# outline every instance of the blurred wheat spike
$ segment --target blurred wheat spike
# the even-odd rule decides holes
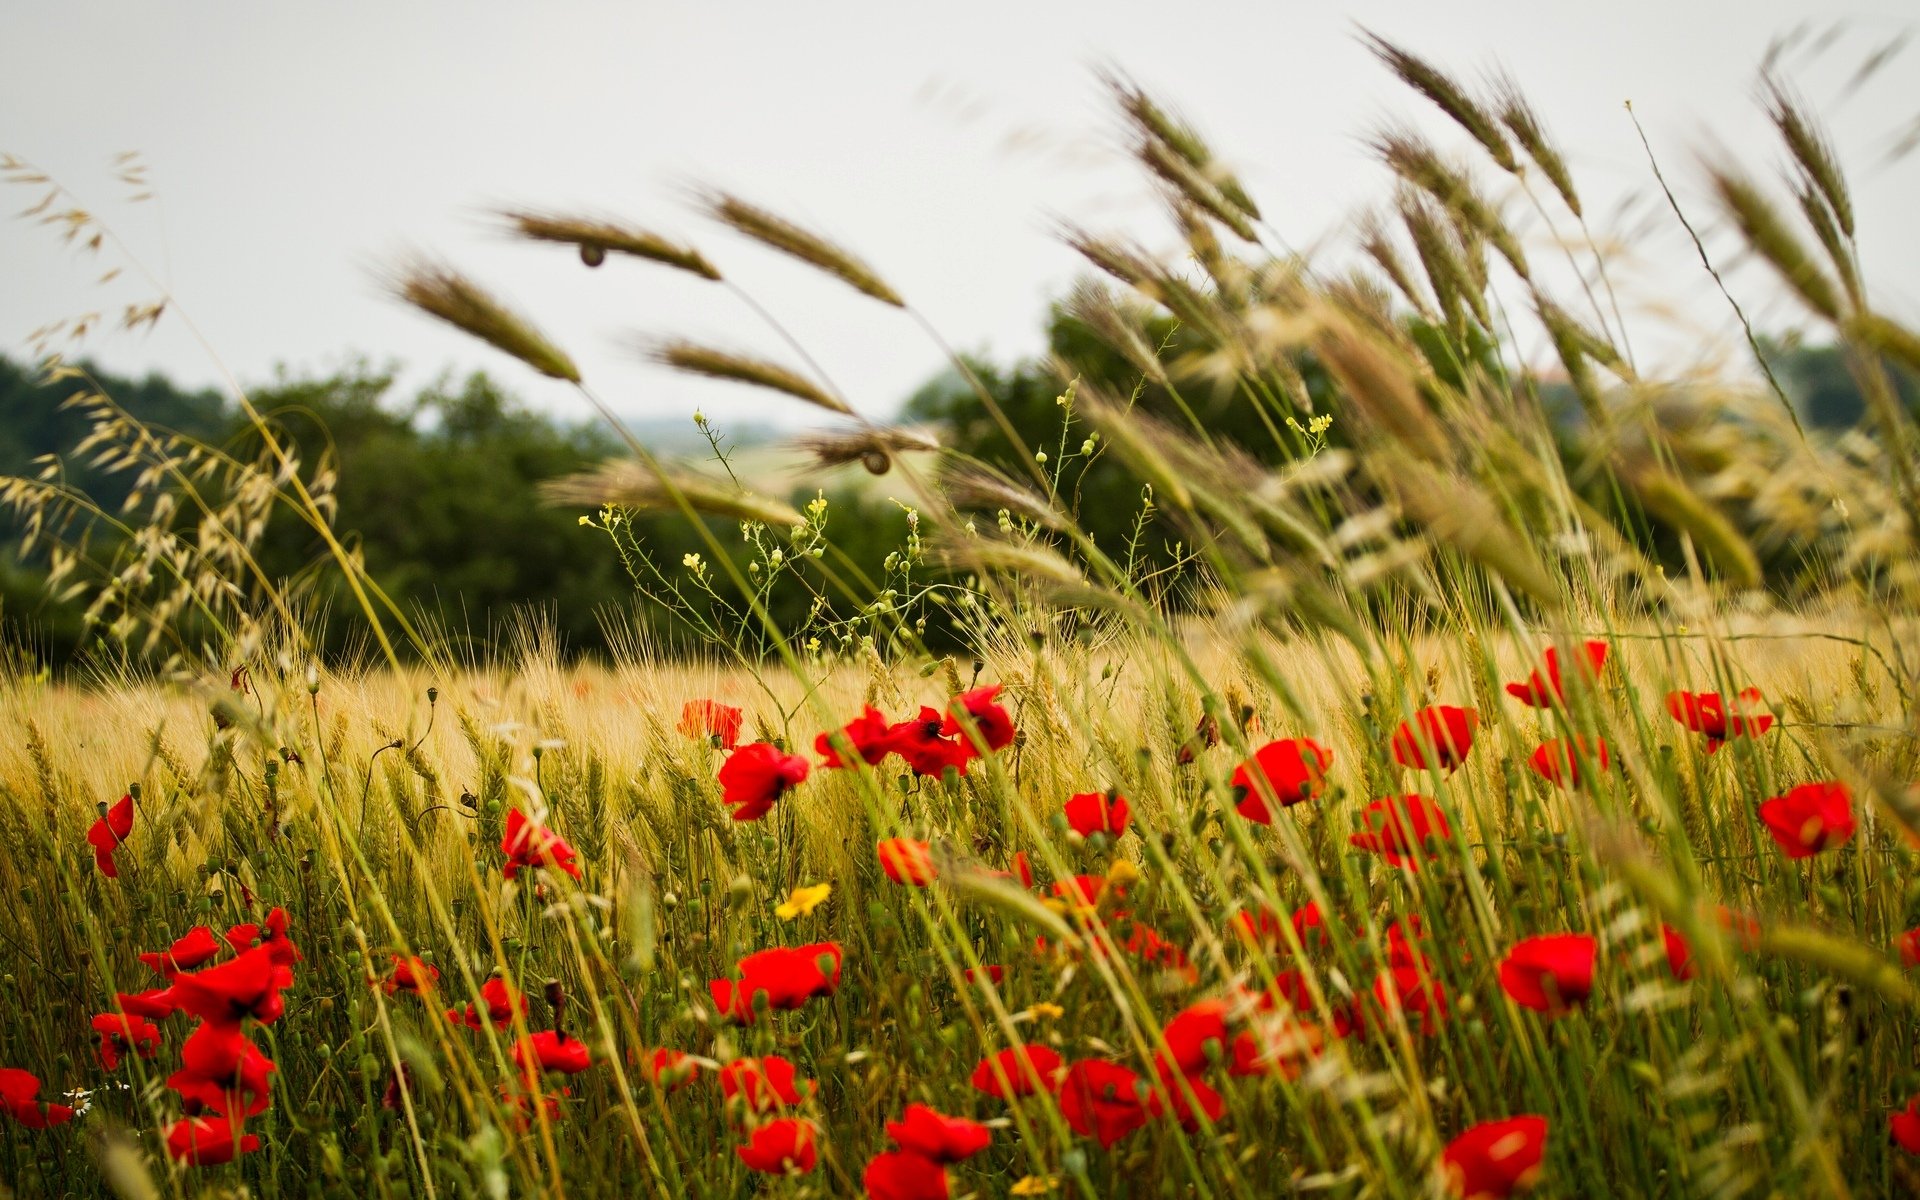
[[[612,507],[642,512],[683,512],[688,509],[701,514],[795,528],[805,523],[803,515],[781,500],[760,496],[683,469],[657,467],[631,460],[613,460],[592,469],[546,482],[541,489],[543,497],[559,507]]]
[[[392,292],[406,302],[517,359],[543,375],[577,384],[583,379],[573,360],[527,320],[450,266],[421,256],[400,266],[388,282]]]
[[[588,266],[597,266],[608,252],[627,255],[688,272],[712,281],[720,281],[723,275],[697,250],[641,229],[609,220],[585,218],[520,210],[505,210],[499,214],[518,235],[526,239],[575,246]]]
[[[875,299],[895,307],[907,307],[903,298],[860,258],[822,236],[805,229],[769,211],[724,191],[713,190],[700,193],[700,200],[710,216],[747,237],[807,263]]]
[[[793,439],[792,446],[812,457],[815,468],[828,469],[858,462],[871,474],[882,475],[889,471],[895,455],[912,452],[931,453],[941,450],[941,443],[932,429],[893,426],[811,432]]]
[[[659,341],[648,340],[640,342],[640,349],[651,360],[688,373],[770,389],[838,414],[853,415],[853,411],[843,402],[798,373],[776,363],[679,339]]]

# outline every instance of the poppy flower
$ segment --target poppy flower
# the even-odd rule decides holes
[[[1893,940],[1904,968],[1909,969],[1920,967],[1920,927],[1901,934]]]
[[[302,961],[303,956],[288,935],[289,917],[284,908],[277,906],[270,910],[264,923],[248,923],[231,926],[225,936],[226,943],[238,954],[262,945],[272,948],[275,961],[286,966]]]
[[[1548,1130],[1547,1119],[1533,1114],[1473,1125],[1447,1145],[1442,1154],[1442,1170],[1451,1192],[1462,1200],[1502,1200],[1517,1191],[1529,1188],[1540,1174]]]
[[[1182,1074],[1192,1074],[1202,1071],[1213,1061],[1225,1055],[1229,1036],[1226,1020],[1231,1007],[1224,999],[1207,999],[1188,1006],[1168,1021],[1161,1032],[1165,1047],[1158,1058],[1163,1067]]]
[[[1432,1033],[1450,1015],[1444,987],[1433,975],[1430,964],[1422,955],[1416,963],[1391,967],[1376,977],[1373,994],[1375,1000],[1384,1012],[1401,1014],[1422,1033]],[[1357,1016],[1350,1032],[1361,1033]]]
[[[241,1030],[237,1022],[203,1021],[181,1046],[181,1069],[168,1077],[165,1086],[181,1095],[183,1101],[196,1102],[220,1116],[243,1118],[265,1111],[271,1102],[269,1076],[278,1069]]]
[[[411,1068],[403,1061],[398,1069],[389,1074],[379,1102],[382,1108],[397,1112],[404,1108],[406,1100],[412,1097],[414,1090],[414,1083]]]
[[[710,994],[718,1010],[741,1024],[752,1024],[757,996],[765,993],[769,1010],[788,1011],[802,1007],[809,998],[830,995],[838,988],[843,954],[837,943],[821,942],[791,948],[777,947],[756,952],[738,961],[739,980],[714,980],[709,983]]]
[[[1317,1006],[1305,975],[1297,969],[1278,973],[1272,985],[1258,995],[1258,1009],[1262,1012],[1278,1012],[1284,1015],[1317,1012]],[[1336,1003],[1330,991],[1325,992],[1328,998],[1335,1036],[1345,1038],[1360,1030],[1362,1019],[1357,998],[1350,1004]]]
[[[964,968],[962,977],[968,982],[975,982],[979,980],[984,980],[996,985],[1004,981],[1005,971],[1001,965],[984,965],[979,968]]]
[[[1671,973],[1675,979],[1683,982],[1692,979],[1696,974],[1691,947],[1679,931],[1669,925],[1662,924],[1661,929],[1665,954]]]
[[[1283,808],[1317,797],[1322,788],[1325,772],[1332,762],[1332,752],[1310,738],[1289,738],[1270,742],[1256,751],[1252,759],[1238,765],[1229,780],[1236,799],[1236,808],[1243,817],[1261,824],[1271,824],[1272,816],[1267,799],[1268,791]]]
[[[1889,1132],[1892,1141],[1909,1154],[1920,1155],[1920,1095],[1916,1095],[1903,1110],[1894,1113],[1889,1116]]]
[[[1803,784],[1792,789],[1784,796],[1771,798],[1759,805],[1758,814],[1771,836],[1790,859],[1801,859],[1846,843],[1855,833],[1856,821],[1852,811],[1850,792],[1843,782],[1829,781]]]
[[[655,1085],[670,1093],[680,1090],[698,1078],[700,1066],[689,1054],[669,1048],[658,1048],[642,1056],[642,1064],[647,1078]]]
[[[130,837],[134,816],[134,800],[128,793],[106,810],[89,828],[86,838],[95,855],[97,869],[107,878],[118,878],[118,871],[113,852]]]
[[[495,975],[480,986],[480,999],[486,1008],[482,1009],[471,1002],[466,1004],[463,1011],[458,1007],[446,1010],[446,1018],[450,1023],[464,1025],[473,1030],[480,1030],[490,1026],[497,1030],[504,1030],[510,1025],[516,1012],[524,1014],[526,1010],[526,997],[516,992],[505,978]]]
[[[836,731],[823,732],[816,737],[813,749],[822,756],[822,765],[827,768],[842,768],[850,764],[841,756],[839,743],[844,742],[858,759],[869,765],[878,765],[894,749],[889,736],[894,728],[880,711],[869,705],[865,705],[861,716]]]
[[[888,879],[897,884],[925,887],[935,879],[937,874],[927,842],[904,838],[890,838],[877,843],[876,849],[881,867]]]
[[[432,991],[437,985],[440,975],[438,969],[421,958],[391,954],[390,958],[393,966],[392,974],[381,982],[381,988],[389,996],[402,992],[417,995]]]
[[[1451,773],[1464,761],[1472,746],[1479,719],[1477,710],[1447,705],[1421,708],[1410,721],[1400,723],[1389,742],[1392,755],[1402,766],[1420,770],[1436,769]]]
[[[1274,948],[1281,946],[1281,920],[1278,914],[1270,908],[1262,906],[1257,909],[1244,909],[1236,913],[1230,918],[1227,929],[1250,947]]]
[[[684,701],[677,731],[690,738],[709,738],[717,748],[732,750],[737,744],[743,721],[743,709],[708,699]]]
[[[1074,1131],[1082,1135],[1095,1137],[1104,1149],[1145,1125],[1150,1115],[1140,1096],[1138,1073],[1120,1064],[1101,1060],[1082,1060],[1068,1068],[1059,1086],[1059,1104],[1063,1117]]]
[[[1238,1077],[1277,1075],[1289,1079],[1297,1078],[1307,1062],[1318,1056],[1325,1039],[1324,1031],[1317,1025],[1300,1021],[1288,1014],[1254,1014],[1246,1028],[1235,1034],[1229,1046],[1229,1074]]]
[[[100,1038],[97,1055],[104,1070],[113,1071],[117,1069],[124,1056],[130,1053],[149,1059],[154,1057],[161,1045],[161,1035],[158,1027],[146,1017],[118,1012],[95,1014],[90,1025]]]
[[[1514,945],[1499,965],[1498,976],[1502,988],[1516,1003],[1531,1010],[1560,1015],[1582,1004],[1592,992],[1596,953],[1596,938],[1585,934],[1549,934],[1524,939]]]
[[[1062,807],[1070,829],[1083,837],[1105,834],[1116,839],[1126,831],[1130,818],[1130,808],[1128,800],[1116,791],[1074,794]]]
[[[208,1022],[232,1023],[248,1017],[270,1024],[284,1013],[284,1000],[279,993],[293,982],[292,968],[275,961],[273,946],[258,946],[227,962],[192,973],[175,976],[170,992],[177,1007]]]
[[[1705,693],[1671,692],[1665,698],[1665,705],[1670,714],[1690,730],[1706,735],[1708,755],[1714,753],[1727,741],[1736,737],[1760,737],[1774,724],[1774,717],[1765,711],[1761,692],[1755,687],[1739,692],[1730,706],[1718,692]]]
[[[955,697],[948,707],[948,714],[941,728],[942,735],[953,737],[964,735],[970,743],[974,737],[963,726],[959,716],[960,710],[966,713],[980,740],[987,750],[997,751],[1014,742],[1016,733],[1011,717],[996,701],[1004,686],[997,684],[971,690]]]
[[[867,1200],[948,1200],[950,1193],[948,1176],[942,1164],[919,1154],[906,1151],[889,1151],[876,1156],[868,1162],[860,1179]]]
[[[1587,762],[1597,773],[1606,773],[1610,767],[1609,748],[1604,740],[1581,735],[1571,739],[1558,739],[1546,741],[1535,750],[1528,761],[1531,769],[1542,778],[1558,787],[1567,788],[1577,787],[1584,783],[1582,762]]]
[[[926,1104],[908,1104],[901,1121],[885,1122],[886,1135],[903,1151],[918,1154],[933,1161],[944,1164],[962,1161],[984,1150],[991,1142],[992,1132],[986,1125],[964,1118],[946,1116]]]
[[[1031,889],[1035,886],[1035,878],[1028,854],[1025,850],[1015,853],[1011,863],[1012,874],[1021,882],[1022,886]]]
[[[1200,1128],[1199,1116],[1203,1113],[1209,1122],[1218,1123],[1225,1114],[1224,1098],[1213,1088],[1198,1077],[1167,1072],[1163,1067],[1159,1072],[1159,1082],[1150,1095],[1147,1112],[1152,1117],[1172,1116],[1185,1130],[1193,1131]]]
[[[807,760],[799,756],[786,754],[770,742],[756,742],[733,751],[719,769],[717,779],[722,788],[722,803],[732,809],[731,816],[734,821],[759,820],[788,791],[806,779],[810,769]]]
[[[1056,881],[1053,886],[1054,899],[1069,909],[1084,916],[1092,916],[1109,883],[1104,875],[1077,875],[1067,879]]]
[[[766,1113],[776,1108],[798,1106],[817,1089],[815,1082],[798,1080],[794,1064],[779,1055],[758,1058],[739,1058],[720,1067],[719,1080],[724,1098],[730,1101],[737,1097],[749,1113]]]
[[[133,994],[116,993],[115,1006],[123,1013],[157,1020],[169,1017],[176,1011],[177,1005],[169,989],[152,989],[145,992]]]
[[[1557,702],[1564,704],[1567,696],[1558,647],[1549,646],[1545,652],[1543,667],[1532,672],[1526,683],[1506,683],[1505,690],[1512,696],[1533,707],[1548,708]],[[1581,643],[1576,661],[1576,677],[1583,683],[1590,683],[1598,679],[1604,667],[1609,649],[1608,643],[1602,640],[1588,640]]]
[[[211,1166],[229,1163],[239,1154],[257,1151],[261,1144],[257,1135],[244,1133],[239,1122],[223,1117],[194,1116],[175,1122],[166,1128],[165,1139],[168,1154],[174,1161],[193,1166]]]
[[[985,1058],[980,1062],[970,1077],[970,1085],[976,1090],[1002,1100],[1029,1096],[1054,1090],[1063,1061],[1059,1053],[1045,1046],[1028,1045],[1007,1049]]]
[[[67,1105],[42,1102],[37,1098],[42,1084],[37,1076],[18,1068],[0,1068],[0,1104],[11,1117],[26,1128],[40,1130],[63,1124],[72,1119],[75,1114],[74,1109]]]
[[[1432,799],[1417,793],[1374,800],[1363,810],[1364,831],[1350,835],[1349,842],[1354,847],[1383,855],[1391,865],[1417,871],[1421,856],[1432,858],[1438,854],[1433,842],[1451,839],[1452,833],[1444,813]]]
[[[572,1075],[578,1074],[592,1067],[591,1055],[585,1042],[560,1030],[534,1032],[517,1040],[512,1048],[511,1058],[526,1076],[549,1071]]]
[[[203,925],[194,927],[189,933],[174,941],[166,951],[140,953],[141,962],[164,977],[171,979],[183,972],[194,970],[217,956],[221,951],[222,945],[209,928]]]
[[[1132,955],[1144,965],[1157,967],[1182,977],[1189,985],[1197,981],[1198,973],[1184,949],[1176,943],[1166,938],[1144,922],[1135,921],[1125,941],[1121,943],[1121,949]]]
[[[560,1087],[550,1094],[530,1087],[526,1091],[503,1085],[500,1090],[501,1104],[513,1113],[508,1125],[515,1131],[523,1133],[533,1128],[542,1117],[549,1122],[558,1121],[562,1115],[562,1100],[571,1094],[570,1089]]]
[[[736,1147],[736,1152],[741,1162],[754,1171],[768,1174],[807,1173],[813,1170],[817,1162],[817,1129],[811,1121],[791,1117],[775,1119],[753,1130],[746,1145]]]
[[[946,721],[938,709],[923,705],[917,716],[891,725],[885,736],[888,747],[903,758],[917,776],[940,778],[949,767],[964,776],[968,764],[977,754],[970,743],[942,735]]]
[[[578,880],[582,874],[575,861],[576,851],[561,837],[545,826],[532,821],[516,808],[508,811],[501,849],[508,859],[501,871],[505,879],[513,880],[521,869],[548,867],[560,870]]]

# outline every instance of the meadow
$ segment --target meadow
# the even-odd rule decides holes
[[[619,623],[613,662],[569,663],[534,615],[505,643],[477,648],[386,600],[328,514],[335,464],[258,411],[249,443],[216,447],[140,424],[57,359],[94,431],[74,452],[138,480],[126,508],[108,514],[46,472],[0,485],[63,598],[85,603],[102,651],[64,677],[12,649],[0,667],[0,883],[14,902],[0,912],[0,1175],[16,1196],[1273,1196],[1882,1196],[1920,1185],[1920,896],[1915,425],[1889,373],[1920,368],[1920,336],[1871,304],[1844,175],[1816,119],[1782,86],[1767,92],[1786,184],[1708,166],[1718,216],[1848,356],[1869,413],[1858,430],[1810,432],[1774,387],[1732,374],[1643,378],[1567,163],[1515,88],[1474,89],[1384,41],[1380,59],[1476,149],[1469,163],[1400,128],[1376,139],[1396,189],[1338,267],[1301,260],[1196,132],[1126,80],[1111,81],[1128,144],[1163,193],[1182,256],[1171,262],[1128,238],[1064,229],[1098,273],[1067,306],[1102,347],[1105,374],[1060,362],[1057,439],[1027,446],[984,384],[979,408],[1017,455],[860,418],[817,367],[665,340],[660,360],[809,405],[838,422],[803,445],[821,471],[861,464],[898,505],[899,546],[876,577],[837,552],[825,498],[757,492],[736,462],[666,462],[628,436],[628,458],[551,486],[676,623],[676,639]],[[611,412],[556,338],[451,265],[423,259],[393,267],[393,293]],[[597,269],[675,269],[733,287],[707,254],[616,220],[517,210],[502,225]],[[852,251],[735,196],[706,193],[701,211],[749,242],[915,319],[913,305]],[[295,584],[262,573],[251,549],[276,512],[312,528],[324,569]],[[1083,486],[1097,465],[1124,477],[1130,535],[1099,535]],[[708,548],[665,562],[632,524],[637,513],[680,513]],[[321,620],[363,629],[355,655],[317,653]],[[1221,437],[1220,407],[1240,410],[1268,445]],[[770,617],[782,589],[814,598],[800,624]]]

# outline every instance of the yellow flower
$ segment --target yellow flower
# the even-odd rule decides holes
[[[1138,880],[1141,876],[1140,871],[1127,859],[1121,858],[1115,860],[1109,867],[1106,874],[1109,883],[1116,886],[1126,886]]]
[[[1029,1175],[1016,1182],[1010,1189],[1010,1195],[1021,1197],[1038,1196],[1046,1194],[1054,1190],[1057,1181],[1051,1176],[1046,1177]]]
[[[777,916],[784,920],[792,920],[800,916],[809,914],[827,899],[833,889],[830,884],[822,883],[814,885],[795,887],[786,900],[778,905],[775,910]]]
[[[1057,1019],[1064,1016],[1065,1010],[1060,1006],[1047,1002],[1040,1002],[1030,1006],[1028,1010],[1033,1016]]]

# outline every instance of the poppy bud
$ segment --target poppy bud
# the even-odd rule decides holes
[[[564,1011],[566,1006],[566,998],[563,986],[558,979],[550,979],[545,984],[544,995],[554,1014],[554,1029],[557,1034],[562,1031]]]
[[[427,690],[427,695],[430,705],[437,705],[438,689],[434,686],[430,686]]]

